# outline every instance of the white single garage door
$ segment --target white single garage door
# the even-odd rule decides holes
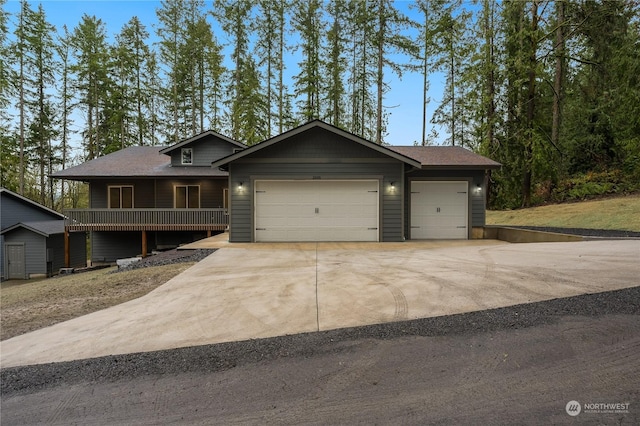
[[[411,224],[411,239],[468,239],[468,182],[464,181],[411,181]]]
[[[260,180],[255,182],[255,241],[279,242],[284,241],[378,241],[379,200],[377,180]]]

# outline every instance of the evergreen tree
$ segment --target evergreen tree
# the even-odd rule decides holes
[[[20,146],[20,192],[45,205],[53,205],[53,189],[48,186],[47,174],[51,172],[54,156],[52,142],[55,132],[51,96],[47,89],[54,84],[53,34],[54,28],[47,22],[42,5],[35,11],[30,8],[27,2],[22,1],[18,25],[16,29],[16,49],[19,65],[19,80]],[[30,165],[33,165],[32,176],[39,184],[30,186],[28,195],[26,191],[25,181]]]
[[[111,88],[109,47],[106,41],[106,29],[103,20],[84,14],[80,23],[74,30],[71,39],[71,44],[74,49],[74,55],[77,61],[71,68],[77,83],[77,91],[80,97],[79,102],[80,109],[84,111],[86,123],[82,134],[86,160],[94,159],[104,154],[111,141],[107,140],[110,135],[101,133],[109,126],[105,122],[108,118],[104,112],[110,108],[108,96],[111,92]]]
[[[70,150],[70,146],[71,126],[73,122],[71,118],[71,113],[73,109],[73,96],[71,74],[70,70],[71,64],[71,56],[70,35],[66,26],[63,26],[63,34],[58,37],[58,41],[56,45],[56,52],[59,58],[60,65],[59,76],[59,104],[57,109],[60,117],[59,130],[60,145],[59,150],[61,158],[60,165],[63,170],[67,167]],[[65,180],[61,180],[61,185],[60,208],[65,207],[66,195]]]
[[[638,75],[640,67],[638,20],[638,9],[633,7],[633,3],[622,0],[613,0],[604,2],[588,1],[573,4],[571,14],[576,22],[581,23],[575,28],[583,43],[572,51],[571,59],[576,69],[570,85],[571,96],[567,96],[565,129],[571,163],[569,172],[601,171],[626,164],[628,171],[636,170],[640,165],[638,153],[639,142],[640,86]]]
[[[268,138],[267,129],[268,106],[266,103],[264,94],[261,89],[260,83],[261,79],[253,58],[249,57],[241,63],[242,69],[240,70],[243,76],[238,89],[238,95],[243,101],[237,105],[235,112],[237,115],[236,122],[239,127],[237,129],[242,138],[241,140],[248,145],[252,145]]]
[[[323,25],[322,20],[322,3],[318,0],[302,0],[294,4],[294,8],[299,12],[293,18],[293,27],[300,37],[300,47],[302,55],[302,60],[299,64],[300,72],[295,78],[294,84],[296,97],[300,98],[299,104],[299,113],[304,121],[320,118],[321,107],[320,102],[321,76],[322,63],[321,56],[322,43],[321,38],[322,34],[321,29]]]
[[[445,88],[442,101],[434,113],[432,123],[443,125],[448,131],[450,136],[447,141],[453,146],[457,145],[464,146],[467,139],[469,121],[464,101],[467,90],[467,84],[463,79],[468,64],[465,60],[471,53],[471,44],[468,37],[467,28],[470,17],[469,12],[460,7],[460,2],[449,4],[439,21],[439,28],[437,32],[437,38],[441,47],[436,65],[436,67],[444,72],[446,76]]]
[[[9,15],[3,8],[5,1],[0,0],[0,160],[0,186],[14,191],[19,192],[21,179],[20,174],[19,156],[15,154],[20,150],[19,141],[15,133],[11,130],[13,118],[8,111],[11,104],[11,100],[15,95],[16,88],[15,83],[18,79],[16,74],[11,66],[11,61],[12,57],[11,52],[16,50],[11,47],[8,37],[9,31],[8,25]]]
[[[182,107],[185,97],[185,87],[186,83],[184,65],[182,61],[185,55],[180,52],[185,43],[185,17],[184,0],[163,0],[160,7],[156,12],[160,24],[155,32],[160,39],[159,48],[160,62],[165,68],[164,76],[166,80],[162,87],[161,94],[165,107],[164,111],[166,115],[164,121],[169,123],[166,127],[166,136],[169,141],[176,142],[186,135],[185,123],[180,119]]]
[[[256,74],[250,75],[244,75],[242,71],[253,70],[257,72],[255,66],[245,65],[245,61],[249,60],[249,39],[251,16],[253,4],[252,0],[214,0],[214,15],[222,28],[226,31],[232,45],[231,59],[234,65],[227,93],[227,106],[228,120],[232,138],[241,141],[247,141],[251,136],[243,133],[245,125],[241,120],[253,106],[249,104],[247,99],[240,96],[241,92],[245,89],[247,84],[252,85],[242,80],[254,78]]]
[[[370,140],[375,140],[375,109],[371,107],[376,103],[371,90],[375,80],[376,58],[372,44],[373,25],[374,19],[371,9],[371,1],[355,1],[348,4],[347,12],[350,25],[348,31],[351,46],[348,50],[349,68],[349,91],[350,115],[349,130],[353,133]]]
[[[323,116],[327,121],[337,127],[347,127],[346,118],[346,106],[345,102],[347,93],[344,81],[347,69],[347,57],[343,54],[348,41],[345,30],[348,26],[347,19],[347,6],[345,0],[333,0],[326,6],[331,19],[330,28],[327,34],[327,59],[324,64],[324,68],[325,82],[323,90],[325,94],[324,102],[326,106],[326,111]]]
[[[420,63],[419,69],[422,74],[423,80],[422,121],[422,130],[421,145],[429,145],[426,132],[427,128],[429,96],[429,77],[435,69],[435,58],[439,50],[436,42],[438,34],[442,27],[439,22],[442,18],[444,0],[417,0],[412,6],[419,11],[422,16],[422,21],[418,24],[420,36],[419,37],[419,47],[416,51],[415,55]]]
[[[289,127],[292,119],[292,111],[285,106],[290,103],[286,85],[284,81],[284,71],[286,67],[284,55],[289,48],[286,43],[285,36],[288,10],[292,7],[284,0],[259,0],[258,5],[258,13],[255,24],[257,38],[255,49],[259,66],[263,71],[266,103],[269,107],[269,113],[267,125],[267,135],[272,136],[274,132],[282,133],[285,127]]]
[[[386,127],[385,113],[383,105],[384,94],[388,89],[384,79],[385,68],[389,68],[401,77],[404,70],[410,67],[406,64],[397,62],[391,58],[397,55],[402,55],[406,58],[415,57],[418,47],[411,39],[401,33],[411,25],[410,21],[395,8],[390,0],[377,0],[374,6],[374,12],[376,20],[376,28],[372,44],[375,49],[377,61],[376,72],[376,90],[377,94],[376,105],[375,142],[379,144],[383,144],[383,137]]]
[[[146,84],[145,71],[145,64],[150,53],[146,42],[149,35],[144,25],[134,16],[122,29],[116,37],[116,44],[114,51],[119,90],[121,97],[119,119],[121,148],[136,144],[140,146],[145,145],[145,141],[148,125],[146,117],[143,111],[150,98],[149,90]]]

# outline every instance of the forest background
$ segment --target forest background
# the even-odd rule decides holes
[[[499,161],[504,167],[492,173],[488,204],[494,208],[510,208],[640,190],[640,4],[638,0],[544,0],[464,1],[416,0],[408,3],[383,0],[166,0],[159,2],[152,27],[134,15],[121,29],[108,29],[101,17],[85,14],[74,27],[50,25],[43,5],[22,0],[11,14],[5,0],[0,0],[0,185],[55,209],[87,206],[86,189],[82,184],[49,179],[52,172],[134,145],[167,145],[210,129],[250,145],[317,118],[382,145],[387,143],[389,122],[396,106],[387,102],[398,78],[420,75],[420,118],[411,125],[422,130],[420,139],[400,143],[459,145]],[[112,3],[126,13],[123,1]]]

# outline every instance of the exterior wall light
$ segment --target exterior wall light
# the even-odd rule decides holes
[[[238,187],[241,191],[243,188],[244,182],[242,181],[240,181],[238,185]]]
[[[390,185],[390,191],[393,192],[395,191],[395,186],[396,182],[395,181],[391,181],[389,185]]]

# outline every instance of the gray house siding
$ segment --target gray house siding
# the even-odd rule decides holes
[[[142,254],[142,239],[141,232],[131,231],[92,231],[90,239],[91,249],[91,261],[94,263],[112,263],[119,259],[138,256]],[[148,251],[173,248],[181,244],[193,242],[206,237],[207,233],[203,231],[151,231],[147,233],[147,247]]]
[[[46,262],[46,238],[42,235],[33,232],[23,228],[19,228],[5,234],[5,243],[24,243],[25,247],[25,279],[32,275],[43,275],[48,273]]]
[[[108,180],[92,181],[90,184],[90,208],[108,208],[108,188],[111,186],[133,186],[133,199],[135,208],[155,208],[155,184],[153,180],[145,179],[112,179]]]
[[[86,242],[86,232],[69,232],[70,247],[73,249],[70,252],[70,267],[75,268],[85,267],[87,263]],[[47,249],[50,250],[51,256],[50,260],[53,274],[57,273],[60,269],[65,267],[64,256],[64,234],[55,234],[47,238]]]
[[[410,185],[412,180],[454,181],[457,180],[463,180],[469,182],[469,209],[468,216],[471,227],[481,227],[485,226],[485,215],[486,211],[485,202],[485,192],[484,188],[479,191],[475,189],[483,186],[485,174],[484,170],[416,170],[408,173],[405,182],[407,194],[410,190]],[[409,236],[410,218],[410,197],[405,197],[405,233]],[[469,239],[471,236],[471,229],[469,231]]]
[[[214,137],[215,136],[209,136],[187,144],[175,149],[171,153],[171,165],[177,167],[185,167],[210,166],[211,162],[229,155],[239,148],[230,143]],[[192,148],[192,164],[188,166],[182,164],[182,157],[181,159],[182,148]]]
[[[179,185],[200,185],[201,208],[223,208],[223,189],[227,187],[227,177],[222,178],[158,180],[146,179],[122,180],[117,179],[106,181],[91,181],[90,186],[90,208],[108,208],[108,186],[133,185],[134,208],[163,208],[167,209],[174,208],[174,186]]]
[[[2,209],[0,229],[4,229],[17,223],[44,221],[55,219],[61,219],[61,215],[57,215],[39,209],[35,206],[31,206],[22,201],[16,199],[3,193],[0,202],[1,209]]]
[[[177,185],[195,185],[200,186],[200,208],[222,208],[224,205],[223,196],[224,190],[227,186],[227,177],[222,178],[192,179],[160,180],[156,181],[156,208],[174,208],[174,187]]]
[[[140,232],[103,232],[93,231],[91,234],[91,259],[93,263],[112,262],[121,258],[134,257],[141,254],[142,244]]]
[[[5,191],[0,193],[0,229],[5,229],[18,223],[31,222],[36,222],[62,219],[62,215],[46,210],[40,206],[18,198]],[[5,242],[21,242],[16,235],[21,235],[34,234],[29,236],[29,241],[33,243],[36,239],[36,236],[44,239],[44,237],[26,230],[22,229],[10,232],[6,235],[0,235],[0,279],[6,279],[5,272]],[[37,254],[28,252],[34,244],[30,244],[29,247],[25,247],[25,255],[28,261],[32,261]],[[45,249],[35,249],[40,253]]]
[[[250,162],[238,162],[230,165],[231,211],[230,242],[253,242],[254,181],[262,179],[375,179],[379,180],[380,206],[380,221],[381,231],[379,235],[381,241],[403,241],[403,231],[402,178],[403,166],[401,162],[392,159],[371,163],[359,162],[355,163],[341,162],[324,163],[308,162],[300,158],[294,163]],[[396,187],[395,191],[390,191],[390,182],[395,182]],[[240,182],[244,183],[240,189]]]
[[[322,128],[314,128],[307,131],[294,135],[287,139],[252,154],[250,159],[269,159],[273,161],[284,158],[292,160],[311,160],[317,162],[328,160],[335,162],[348,162],[354,159],[389,159],[387,155],[361,145]]]

